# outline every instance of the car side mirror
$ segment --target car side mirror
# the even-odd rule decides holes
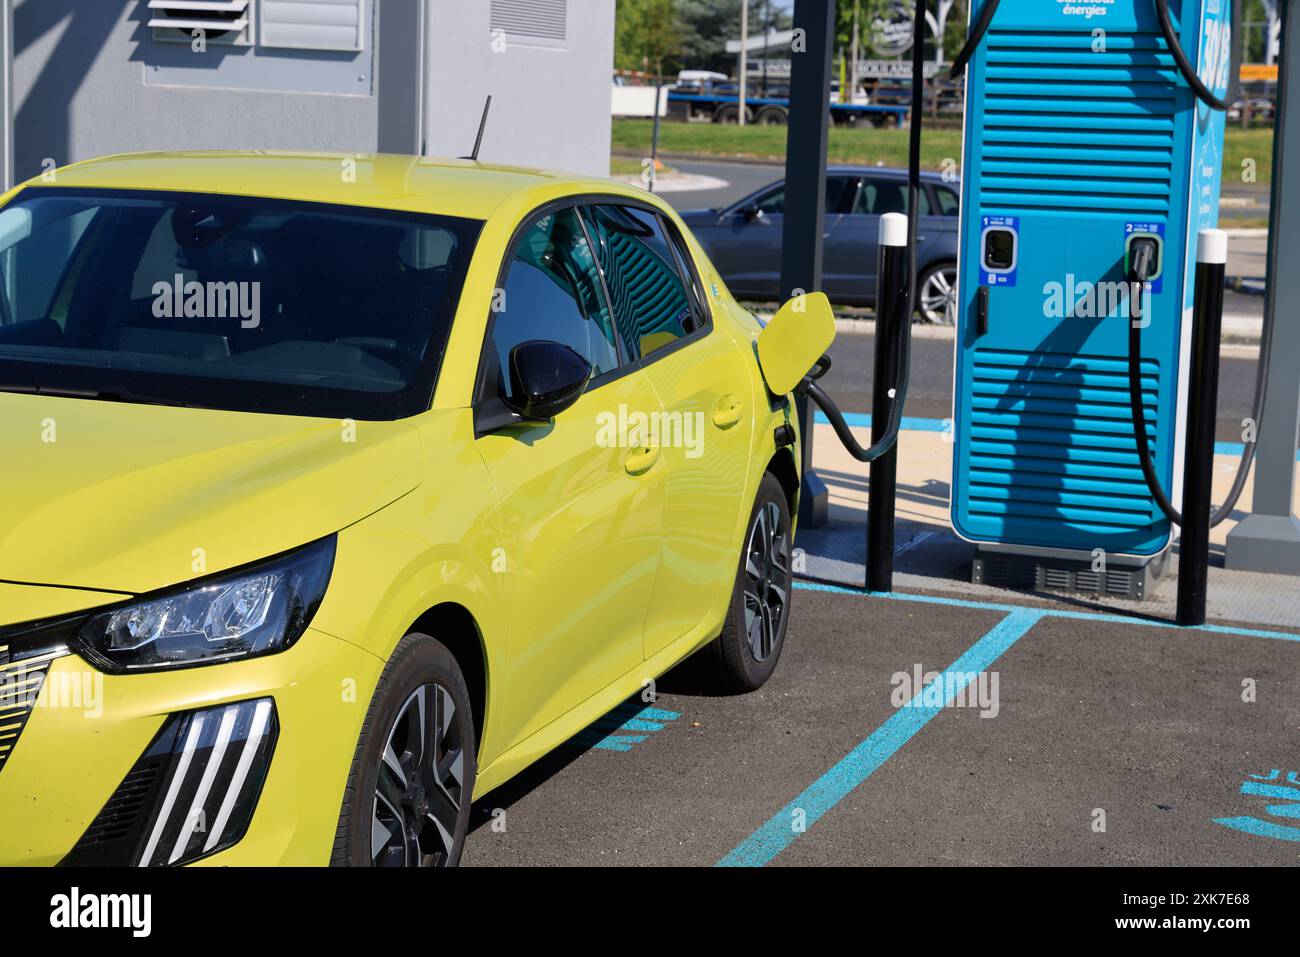
[[[766,218],[765,212],[757,206],[745,206],[741,211],[742,216],[745,222],[750,223],[756,221],[760,221]]]
[[[593,371],[589,362],[569,346],[554,341],[530,340],[518,344],[510,350],[508,362],[512,396],[505,400],[506,405],[524,420],[546,421],[573,405],[583,393]]]
[[[766,325],[757,338],[758,360],[765,380],[771,392],[778,396],[790,393],[826,352],[835,337],[834,315],[825,293],[814,292],[793,297],[784,304]]]

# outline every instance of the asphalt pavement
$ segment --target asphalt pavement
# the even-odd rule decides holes
[[[779,667],[765,688],[744,696],[711,695],[683,668],[661,680],[652,706],[638,701],[476,803],[464,857],[465,865],[958,865],[1043,864],[1294,865],[1300,861],[1300,829],[1271,817],[1265,802],[1296,768],[1294,742],[1300,715],[1300,636],[1277,631],[1182,631],[1120,618],[990,606],[926,596],[881,597],[801,587],[795,591],[789,637]],[[943,705],[913,695],[917,671],[928,688],[936,672],[956,691]],[[978,675],[963,690],[948,682],[964,672]]]

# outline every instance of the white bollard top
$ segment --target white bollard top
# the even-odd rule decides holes
[[[1197,263],[1218,264],[1226,264],[1227,254],[1227,237],[1226,232],[1220,229],[1203,229],[1198,234],[1196,259]]]
[[[881,246],[902,247],[907,244],[908,217],[901,213],[886,213],[881,216],[879,226],[879,242]]]

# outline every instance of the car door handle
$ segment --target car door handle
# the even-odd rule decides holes
[[[631,475],[640,475],[650,470],[658,458],[660,449],[656,446],[640,446],[630,450],[624,460],[624,466],[627,473]]]
[[[731,428],[740,422],[743,414],[743,404],[734,396],[729,395],[723,397],[715,407],[712,418],[714,425],[722,429]]]

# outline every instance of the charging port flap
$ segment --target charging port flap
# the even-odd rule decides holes
[[[789,394],[809,372],[830,346],[835,336],[834,315],[825,293],[814,292],[794,297],[785,303],[758,336],[757,347],[760,368],[771,392],[778,396]]]

